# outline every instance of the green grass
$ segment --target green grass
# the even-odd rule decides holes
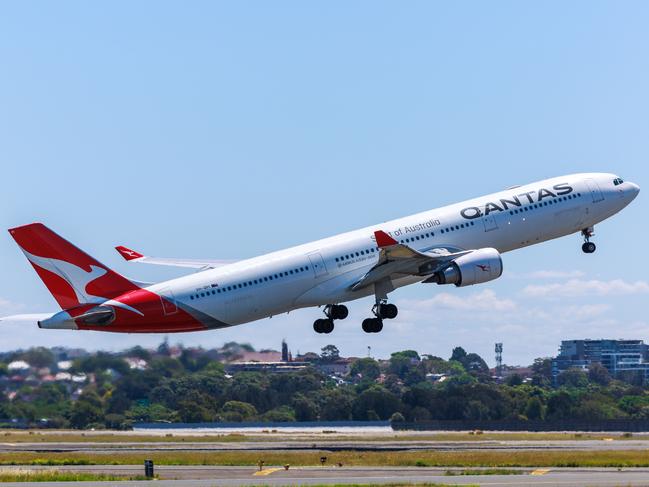
[[[293,466],[319,466],[321,456],[327,456],[327,466],[341,463],[345,466],[411,466],[434,467],[484,467],[499,468],[522,467],[649,467],[649,450],[618,450],[584,451],[567,450],[519,451],[434,451],[404,451],[400,452],[382,451],[361,452],[351,451],[312,451],[306,452],[277,450],[265,452],[243,451],[200,452],[194,451],[160,451],[144,453],[130,452],[117,453],[67,452],[6,452],[0,458],[0,465],[140,465],[145,457],[153,460],[158,465],[212,465],[235,466],[256,466],[259,460],[263,460],[266,466],[289,464]]]
[[[156,443],[179,442],[211,442],[220,443],[248,441],[256,441],[242,434],[183,435],[175,435],[171,433],[160,435],[147,435],[129,432],[83,432],[75,431],[55,432],[33,431],[26,432],[0,431],[0,441],[12,443],[83,443],[87,442],[110,443],[142,443],[149,442]],[[263,436],[262,440],[267,439]]]
[[[133,476],[126,476],[77,472],[62,472],[54,470],[45,471],[31,470],[23,470],[13,471],[5,470],[0,472],[0,482],[44,482],[67,481],[73,482],[82,481],[113,481],[136,480],[147,480],[147,478],[139,475]]]
[[[523,470],[503,469],[465,469],[463,470],[448,470],[443,474],[446,476],[477,475],[521,475],[529,473]]]

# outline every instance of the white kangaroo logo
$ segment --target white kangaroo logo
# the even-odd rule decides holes
[[[123,303],[105,297],[93,295],[87,292],[87,287],[89,284],[107,273],[107,269],[98,266],[90,265],[91,271],[86,271],[82,268],[68,262],[57,259],[37,256],[21,249],[29,260],[34,264],[63,278],[72,288],[75,293],[77,300],[80,304],[93,303],[102,303],[110,301],[110,304],[121,308],[129,310],[143,316],[143,313]]]

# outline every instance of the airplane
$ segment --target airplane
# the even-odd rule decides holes
[[[185,267],[196,271],[181,277],[153,284],[130,280],[99,262],[40,223],[33,223],[8,230],[61,308],[57,313],[8,316],[5,321],[36,321],[40,328],[135,333],[161,333],[199,331],[234,326],[308,307],[321,307],[325,316],[314,321],[313,328],[316,333],[332,333],[335,321],[348,317],[347,302],[374,295],[373,315],[362,321],[363,332],[378,333],[383,329],[384,321],[397,318],[398,306],[388,301],[388,295],[397,288],[418,283],[464,287],[488,282],[501,277],[503,270],[502,253],[576,233],[583,237],[582,252],[589,254],[595,252],[594,226],[622,210],[639,194],[639,186],[609,173],[580,173],[548,179],[522,186],[513,186],[503,191],[241,261],[154,258],[123,246],[115,248],[127,262]]]

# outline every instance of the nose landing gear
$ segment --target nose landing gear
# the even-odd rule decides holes
[[[582,246],[582,251],[587,254],[594,253],[596,249],[596,245],[592,242],[590,242],[590,238],[594,235],[594,227],[589,227],[581,231],[584,238],[584,242]]]
[[[346,306],[342,305],[327,305],[324,310],[324,312],[327,317],[326,319],[319,319],[314,322],[313,326],[315,333],[323,333],[327,334],[332,332],[334,329],[334,320],[340,320],[345,319],[348,315],[348,310]]]

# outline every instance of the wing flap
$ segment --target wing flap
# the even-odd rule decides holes
[[[438,247],[425,252],[418,251],[398,242],[383,231],[375,231],[375,237],[379,251],[379,259],[376,265],[369,270],[363,277],[351,286],[352,291],[358,290],[374,284],[388,278],[400,276],[426,276],[436,272],[455,259],[470,252],[463,250]]]

